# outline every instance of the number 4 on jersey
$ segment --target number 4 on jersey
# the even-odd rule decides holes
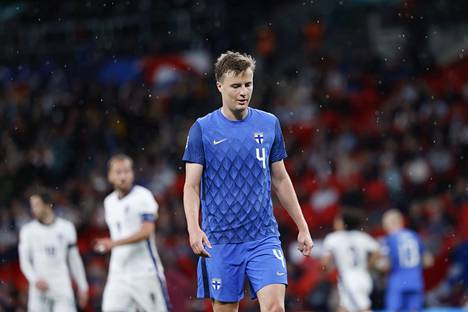
[[[263,169],[266,169],[266,161],[265,152],[265,148],[256,148],[256,158],[263,163],[262,164]]]

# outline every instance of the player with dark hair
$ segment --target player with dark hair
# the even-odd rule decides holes
[[[323,242],[324,253],[322,257],[322,263],[324,267],[330,267],[333,261],[339,273],[338,285],[338,289],[340,301],[340,311],[356,312],[361,311],[370,311],[371,305],[370,296],[372,289],[372,280],[368,270],[369,264],[377,260],[379,256],[379,243],[366,233],[358,229],[361,223],[362,217],[357,211],[349,209],[344,211],[334,219],[334,225],[335,232],[328,234]]]
[[[77,238],[75,227],[71,222],[55,216],[53,209],[52,196],[48,191],[40,191],[30,195],[31,212],[35,219],[22,227],[20,234],[19,250],[20,266],[29,283],[28,311],[52,311],[61,312],[76,311],[74,295],[70,278],[70,272],[78,285],[78,304],[82,309],[86,306],[88,299],[88,286],[82,261],[76,244]]]
[[[258,297],[261,311],[284,311],[285,286],[288,282],[285,260],[281,246],[278,228],[272,209],[271,188],[275,191],[280,202],[294,220],[299,230],[298,237],[299,249],[306,257],[310,254],[313,243],[290,179],[283,162],[286,153],[279,120],[272,114],[249,107],[253,89],[254,59],[249,55],[228,51],[220,56],[215,65],[216,84],[222,98],[222,107],[197,120],[190,129],[183,159],[186,163],[186,177],[184,189],[184,204],[191,246],[194,252],[201,257],[198,266],[198,298],[212,298],[214,311],[237,311],[244,292],[244,281],[247,276],[253,298]],[[202,225],[199,224],[200,205],[202,212]]]

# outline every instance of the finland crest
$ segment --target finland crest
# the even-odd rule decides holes
[[[219,290],[221,287],[221,278],[212,278],[212,286],[214,290]]]
[[[263,143],[264,137],[263,132],[256,132],[254,133],[254,137],[255,141],[259,144],[262,144]]]

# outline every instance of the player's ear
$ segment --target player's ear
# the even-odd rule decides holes
[[[216,83],[217,88],[221,94],[222,90],[222,88],[221,90],[222,87],[222,83],[218,81]]]
[[[107,176],[108,182],[112,184],[112,174],[110,170],[109,169]]]

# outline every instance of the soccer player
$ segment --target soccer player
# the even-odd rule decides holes
[[[422,275],[423,266],[431,266],[433,263],[433,258],[431,254],[426,251],[418,235],[414,232],[404,228],[402,215],[398,210],[393,209],[384,213],[382,221],[384,229],[388,235],[385,239],[385,253],[388,258],[388,263],[390,271],[387,284],[386,303],[386,309],[389,311],[420,311],[423,307],[423,295],[424,283]]]
[[[49,311],[62,312],[77,311],[70,276],[70,271],[78,287],[78,304],[82,309],[86,306],[88,299],[88,286],[82,261],[76,244],[77,236],[74,225],[70,222],[55,216],[53,209],[52,199],[50,193],[46,191],[42,191],[33,194],[30,198],[31,213],[35,219],[23,226],[20,232],[19,252],[20,266],[21,270],[29,282],[28,311]]]
[[[97,252],[104,253],[112,250],[107,282],[104,290],[102,308],[104,312],[129,311],[137,310],[162,312],[169,310],[169,301],[163,267],[156,248],[154,235],[158,206],[151,192],[142,186],[134,185],[133,160],[125,154],[119,154],[110,158],[108,165],[108,180],[114,186],[114,191],[106,197],[104,202],[105,212],[105,219],[110,232],[110,238],[103,238],[96,241],[95,248]]]
[[[261,311],[284,311],[285,286],[287,282],[286,264],[279,237],[278,227],[272,210],[271,187],[275,191],[281,204],[285,207],[299,229],[298,237],[299,249],[306,257],[310,254],[313,243],[290,179],[283,163],[286,153],[279,120],[272,114],[249,107],[253,89],[254,59],[248,55],[229,51],[220,56],[215,65],[216,84],[222,99],[222,107],[197,120],[190,129],[183,159],[186,163],[186,178],[184,188],[184,204],[191,247],[196,255],[201,256],[198,266],[198,285],[197,298],[212,298],[214,311],[237,311],[243,295],[245,275],[249,281],[252,298],[258,297]],[[202,227],[199,223],[200,205],[202,210]]]
[[[323,242],[324,253],[321,260],[323,265],[329,269],[334,261],[338,274],[338,290],[340,302],[340,311],[356,312],[359,311],[370,311],[371,305],[370,295],[372,290],[372,280],[368,268],[373,263],[379,258],[379,243],[366,233],[358,230],[361,222],[360,214],[351,210],[344,210],[334,221],[335,232],[328,234]]]

